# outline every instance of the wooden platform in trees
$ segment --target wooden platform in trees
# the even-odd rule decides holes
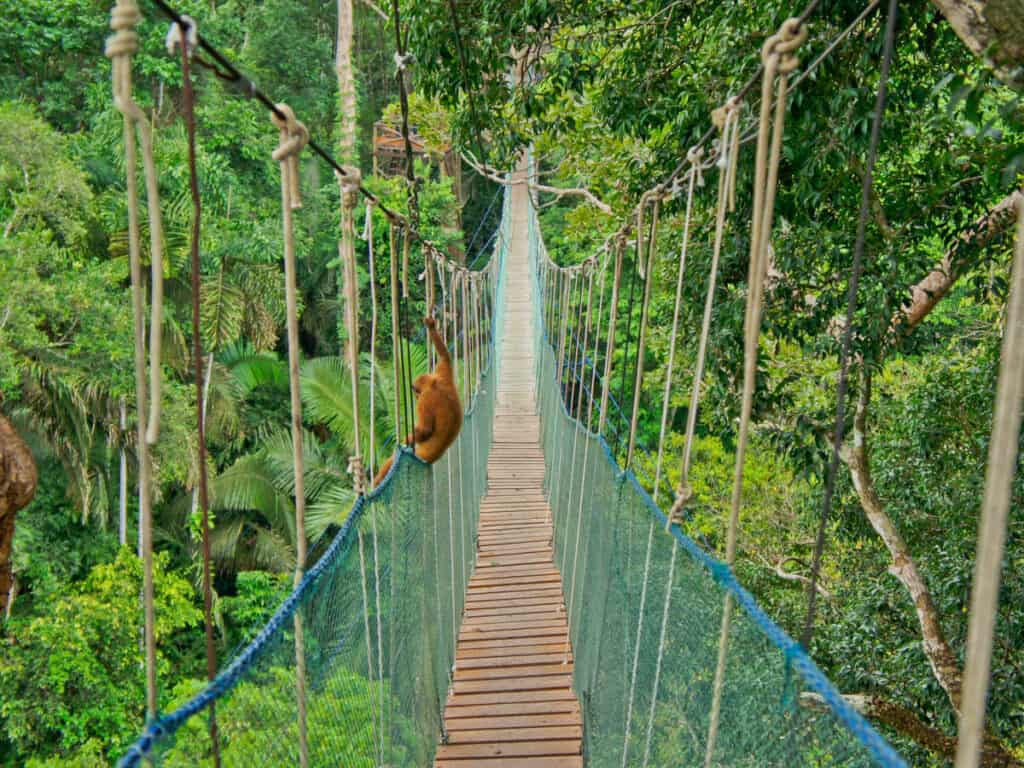
[[[476,566],[469,584],[457,647],[454,680],[444,714],[447,742],[439,745],[435,768],[582,768],[582,719],[580,705],[571,687],[573,663],[560,575],[553,559],[551,513],[543,494],[544,462],[535,407],[533,342],[526,230],[527,204],[525,184],[513,186],[512,243],[508,254],[503,346],[494,439],[488,463],[488,493],[482,503]]]

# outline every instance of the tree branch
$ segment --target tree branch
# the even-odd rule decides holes
[[[480,175],[494,182],[509,186],[525,183],[531,191],[555,195],[558,199],[567,196],[581,196],[589,203],[608,215],[614,214],[611,206],[601,200],[592,192],[584,187],[562,188],[541,184],[531,181],[526,176],[509,179],[496,170],[479,162],[467,151],[462,151],[463,160]]]
[[[363,4],[372,10],[382,19],[386,22],[390,21],[389,20],[389,16],[379,7],[371,0],[360,0]]]
[[[787,557],[775,563],[772,563],[762,556],[756,555],[765,568],[783,580],[807,585],[811,583],[811,579],[801,574],[788,571],[784,569],[785,564],[791,562],[802,564],[796,557]],[[828,590],[819,583],[817,583],[816,588],[819,594],[826,599],[831,599],[832,595]]]
[[[890,325],[894,341],[905,335],[921,323],[966,271],[970,264],[969,256],[972,249],[985,247],[1015,223],[1017,202],[1023,197],[1021,191],[1015,191],[1003,199],[981,217],[969,228],[960,234],[956,241],[947,251],[940,263],[910,289],[911,297],[894,317]]]

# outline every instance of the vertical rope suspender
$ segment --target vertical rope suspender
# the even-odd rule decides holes
[[[305,529],[305,506],[301,403],[299,384],[299,347],[295,245],[292,211],[301,207],[298,172],[298,156],[308,141],[308,133],[287,105],[280,104],[276,106],[287,118],[282,120],[272,113],[271,120],[280,132],[280,144],[272,153],[273,160],[280,162],[283,237],[291,418],[291,434],[293,446],[295,511],[296,563],[294,583],[297,587],[304,575],[307,552]],[[294,614],[296,669],[297,717],[300,768],[307,768],[309,764],[306,701],[306,669],[301,611]],[[351,225],[349,216],[348,227],[351,236]]]
[[[984,737],[986,701],[990,682],[993,636],[995,627],[1012,486],[1016,474],[1021,420],[1021,402],[1024,395],[1024,200],[1018,200],[1016,238],[1006,325],[1002,346],[984,498],[982,506],[972,589],[956,768],[974,768],[978,766]]]
[[[762,50],[763,73],[758,140],[756,153],[744,349],[744,380],[731,507],[726,546],[726,565],[734,562],[742,497],[743,474],[756,376],[758,344],[760,333],[764,278],[767,264],[767,256],[773,221],[777,179],[786,110],[787,75],[799,64],[793,52],[806,38],[807,28],[795,17],[784,21],[778,32],[767,40]],[[731,593],[727,592],[724,603],[715,678],[704,765],[708,768],[712,765],[718,730],[729,632],[733,604]],[[775,109],[774,122],[771,116],[773,104]],[[773,85],[777,93],[773,102]]]
[[[155,443],[158,435],[161,397],[160,344],[162,333],[163,242],[156,169],[153,161],[151,128],[142,110],[133,100],[131,59],[138,47],[137,26],[142,19],[135,0],[119,0],[112,12],[110,26],[114,33],[107,41],[105,53],[112,63],[113,101],[123,116],[123,139],[125,148],[129,254],[134,328],[134,358],[138,439],[139,545],[143,568],[143,593],[146,700],[146,719],[155,719],[157,711],[157,695],[152,530],[152,466],[149,446]],[[143,161],[149,221],[152,295],[150,334],[150,392],[147,400],[144,279],[142,271],[136,166],[136,134]]]

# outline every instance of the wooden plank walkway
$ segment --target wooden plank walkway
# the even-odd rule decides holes
[[[539,421],[535,413],[534,363],[527,242],[528,205],[526,184],[512,186],[512,240],[507,258],[502,359],[494,437],[488,464],[488,494],[482,502],[476,567],[468,587],[465,610],[458,639],[454,679],[444,714],[447,743],[439,745],[435,768],[582,768],[582,717],[579,703],[571,687],[573,664],[560,576],[553,559],[551,513],[543,493],[544,459],[539,440]]]

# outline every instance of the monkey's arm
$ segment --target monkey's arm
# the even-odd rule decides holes
[[[435,428],[435,415],[432,408],[424,407],[423,399],[421,397],[417,415],[417,422],[414,429],[413,436],[416,443],[423,443],[433,435]]]
[[[432,342],[439,357],[442,360],[450,362],[450,355],[444,340],[436,328],[436,325],[430,325],[428,328]]]

